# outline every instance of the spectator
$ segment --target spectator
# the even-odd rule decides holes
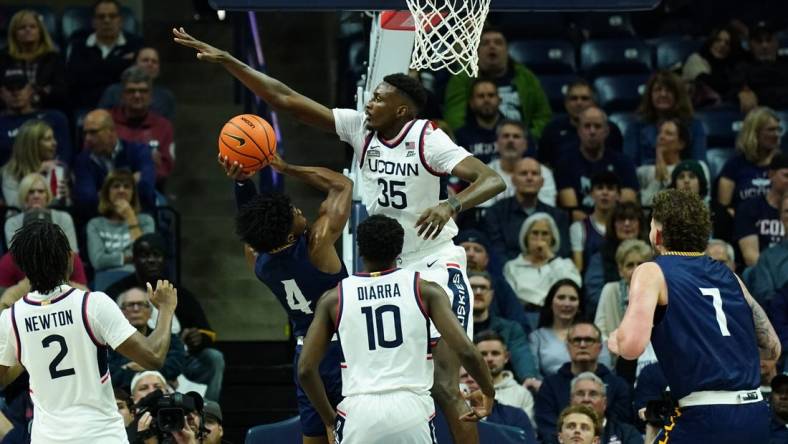
[[[504,276],[515,292],[527,311],[535,312],[539,310],[542,306],[549,288],[560,279],[568,278],[581,286],[581,277],[570,259],[556,257],[556,253],[560,247],[561,239],[555,222],[548,213],[537,212],[528,217],[523,223],[520,232],[521,255],[507,262],[504,267]]]
[[[604,242],[605,235],[607,226],[620,196],[619,189],[619,178],[611,171],[600,171],[591,178],[591,187],[590,194],[594,203],[593,212],[582,220],[573,222],[570,228],[570,239],[573,261],[578,270],[582,271],[588,263],[591,256],[596,253]]]
[[[93,32],[88,35],[77,35],[69,44],[66,68],[72,106],[77,109],[90,109],[95,108],[104,89],[111,84],[118,81],[123,70],[133,63],[134,55],[141,46],[141,42],[136,36],[122,32],[121,6],[117,0],[98,0],[93,7]]]
[[[788,375],[784,374],[777,374],[771,381],[771,390],[770,405],[772,414],[770,444],[783,444],[788,443]]]
[[[62,58],[51,38],[38,13],[29,9],[23,9],[16,12],[11,18],[8,24],[7,48],[0,52],[0,72],[5,72],[10,69],[20,69],[31,83],[34,92],[32,101],[34,106],[49,108],[64,108],[66,96],[65,68]]]
[[[780,148],[780,134],[781,128],[779,118],[773,110],[761,107],[752,110],[745,118],[737,138],[736,149],[740,152],[726,162],[719,175],[717,194],[717,200],[722,208],[727,208],[730,215],[734,216],[739,203],[748,199],[767,194],[770,183],[768,179],[768,167],[774,155],[778,153]]]
[[[54,110],[38,110],[33,104],[34,89],[20,69],[10,69],[0,73],[3,77],[0,81],[0,97],[5,105],[5,111],[0,117],[0,164],[5,164],[11,155],[12,146],[21,126],[27,121],[35,119],[46,121],[52,129],[54,137],[57,142],[57,157],[62,161],[69,164],[72,160],[72,143],[67,118],[62,112]]]
[[[737,208],[734,220],[734,238],[738,243],[744,262],[745,266],[754,266],[758,260],[760,252],[780,243],[785,237],[785,228],[782,223],[779,209],[782,196],[788,192],[788,155],[779,153],[772,157],[767,173],[771,185],[766,195],[762,195],[742,201]]]
[[[118,138],[110,113],[104,110],[94,110],[87,114],[84,121],[85,147],[76,158],[74,169],[75,181],[73,198],[75,206],[83,218],[88,219],[96,214],[98,205],[98,193],[108,174],[117,169],[129,169],[134,175],[134,179],[142,208],[146,211],[152,212],[155,208],[155,170],[149,149],[145,146],[124,141]]]
[[[489,163],[498,155],[496,149],[496,141],[497,137],[496,130],[500,122],[505,120],[499,109],[501,99],[498,94],[497,86],[492,80],[481,78],[473,81],[468,107],[471,114],[464,125],[455,131],[455,140],[457,144],[463,147],[484,163]]]
[[[771,299],[765,299],[764,301],[767,308],[770,319],[783,347],[788,347],[788,284],[778,288],[770,295]],[[786,275],[780,276],[784,281]]]
[[[615,257],[619,272],[620,280],[616,282],[609,282],[603,287],[594,321],[595,325],[600,329],[603,338],[607,339],[612,331],[618,328],[628,305],[629,287],[632,275],[636,267],[645,262],[652,260],[654,254],[650,246],[644,241],[637,239],[630,239],[622,242],[617,249]]]
[[[745,270],[743,277],[752,294],[760,304],[767,305],[773,298],[776,291],[788,284],[788,238],[784,238],[782,242],[769,248],[760,255],[755,266]],[[788,230],[788,192],[780,198],[780,217],[784,230]]]
[[[142,372],[136,373],[132,379],[130,385],[132,401],[135,405],[142,399],[149,394],[157,390],[159,390],[166,393],[170,391],[169,387],[165,378],[159,371],[143,371]]]
[[[603,110],[595,106],[591,106],[580,113],[578,132],[580,142],[577,148],[565,153],[556,166],[556,183],[559,193],[558,202],[561,207],[572,211],[572,220],[576,221],[583,220],[593,209],[593,200],[590,194],[591,178],[600,171],[612,171],[620,178],[620,200],[625,201],[636,201],[638,184],[633,163],[623,154],[607,149],[606,142],[609,132],[607,115]]]
[[[161,380],[146,384],[144,378],[151,375],[137,363],[132,361],[113,350],[109,351],[108,363],[113,387],[125,389],[130,388],[135,404],[148,393],[161,387]],[[152,305],[146,292],[141,289],[135,288],[125,292],[118,297],[117,302],[127,319],[142,335],[147,336],[154,330],[148,327]],[[170,348],[160,371],[166,382],[175,381],[182,372],[185,356],[184,345],[174,333],[171,338]],[[159,386],[155,386],[158,382]]]
[[[188,354],[185,361],[183,375],[190,380],[207,385],[205,399],[219,400],[222,384],[225,365],[223,354],[214,347],[216,334],[211,328],[203,310],[194,294],[182,285],[178,285],[178,305],[175,312],[178,328],[176,329],[176,319],[173,320],[173,333],[178,334],[186,346]],[[105,293],[114,298],[132,288],[144,288],[148,282],[152,284],[161,279],[169,279],[166,270],[166,260],[167,246],[164,237],[157,233],[148,233],[137,238],[132,245],[134,273],[116,282],[106,289]],[[157,312],[154,307],[149,327],[153,328]]]
[[[131,398],[129,394],[125,391],[121,389],[117,388],[113,389],[117,407],[119,413],[123,419],[124,423],[124,427],[128,427],[131,422],[133,421],[134,417],[132,413],[133,406]]]
[[[478,53],[479,77],[488,78],[495,81],[501,101],[499,109],[506,118],[523,122],[533,137],[538,139],[543,129],[552,116],[549,102],[536,76],[524,66],[514,61],[509,57],[507,40],[500,30],[487,26],[482,32]],[[459,128],[467,122],[467,106],[473,80],[466,74],[462,73],[452,77],[448,82],[445,93],[444,118],[452,128]]]
[[[653,362],[642,367],[637,378],[634,391],[634,409],[640,419],[646,422],[645,429],[645,442],[651,443],[655,442],[655,437],[659,431],[663,426],[668,425],[666,422],[652,418],[646,415],[646,406],[651,401],[665,401],[669,396],[669,389],[668,384],[660,365],[658,362]],[[660,413],[654,412],[654,416],[660,416]]]
[[[657,123],[658,133],[656,143],[656,158],[654,164],[643,164],[636,169],[640,187],[641,204],[645,207],[650,207],[656,194],[670,185],[672,177],[672,172],[675,168],[686,156],[687,152],[686,148],[689,143],[689,130],[683,122],[677,119],[668,119]],[[709,173],[704,161],[696,161],[701,165],[706,181],[709,182]]]
[[[634,162],[638,166],[655,162],[658,131],[658,123],[663,120],[677,119],[685,124],[689,130],[689,135],[687,149],[687,157],[697,160],[706,160],[706,133],[701,121],[694,118],[692,105],[685,86],[677,75],[667,71],[659,71],[652,76],[648,82],[639,107],[637,111],[641,120],[629,127],[625,135],[624,144],[624,151]]]
[[[692,103],[697,108],[714,106],[730,99],[733,87],[731,80],[734,76],[737,65],[742,61],[742,53],[739,35],[732,26],[723,26],[714,28],[708,36],[702,47],[698,51],[691,54],[683,64],[681,76],[682,80],[688,84],[691,93]]]
[[[593,409],[601,420],[603,428],[600,444],[643,444],[643,438],[639,431],[631,425],[606,417],[607,401],[605,383],[595,374],[591,372],[584,372],[576,376],[570,383],[571,397],[570,405],[585,405]]]
[[[566,278],[555,283],[548,292],[546,299],[539,316],[538,327],[529,337],[533,353],[537,360],[538,368],[542,379],[553,375],[566,363],[570,361],[570,355],[567,346],[567,337],[571,326],[583,320],[584,305],[579,286],[573,281]],[[605,344],[603,342],[599,361],[609,366],[611,360]],[[538,390],[542,382],[534,381],[525,381]]]
[[[99,208],[99,215],[87,223],[87,244],[89,259],[96,273],[94,286],[102,290],[115,281],[134,271],[132,264],[132,243],[145,233],[151,233],[156,229],[152,216],[140,212],[139,199],[135,191],[133,175],[127,171],[120,170],[109,173],[100,191]]]
[[[70,192],[68,183],[69,177],[68,166],[56,159],[57,142],[51,127],[44,120],[30,120],[21,126],[14,142],[12,154],[8,163],[2,168],[2,185],[3,197],[7,206],[19,207],[24,203],[18,199],[20,181],[29,174],[40,173],[53,197],[51,205],[65,207],[70,205]]]
[[[504,369],[510,358],[506,342],[495,331],[479,331],[474,340],[476,346],[490,369],[495,389],[495,400],[501,403],[522,409],[533,422],[533,413],[534,401],[530,392],[518,383],[513,373]]]
[[[570,328],[567,338],[567,346],[569,350],[571,361],[563,365],[556,374],[546,377],[537,395],[535,409],[535,415],[540,437],[544,440],[556,435],[556,420],[563,409],[569,405],[572,379],[583,372],[592,372],[603,380],[606,386],[607,394],[607,418],[628,423],[632,421],[632,398],[629,387],[625,381],[611,372],[605,365],[598,362],[598,358],[602,349],[602,340],[601,335],[597,327],[590,323],[582,322],[574,325]]]
[[[538,156],[540,161],[552,168],[556,168],[556,163],[566,151],[571,151],[579,145],[578,127],[580,114],[590,106],[597,106],[596,93],[592,85],[584,79],[579,78],[568,85],[564,97],[564,103],[566,114],[553,117],[543,131],[538,147]],[[620,130],[615,123],[609,122],[609,133],[606,147],[619,152],[622,150],[623,138]]]
[[[594,444],[598,444],[602,431],[601,421],[593,410],[585,406],[570,406],[563,410],[557,419],[557,438],[560,443]]]
[[[496,131],[497,135],[496,146],[498,157],[488,163],[489,167],[500,174],[507,186],[506,190],[487,201],[476,206],[485,208],[505,198],[514,196],[516,192],[512,179],[516,165],[524,156],[533,157],[534,152],[529,152],[526,136],[525,127],[518,121],[507,120],[500,123]],[[542,177],[542,184],[537,196],[540,201],[549,206],[555,206],[556,198],[556,189],[552,171],[548,168],[542,165],[539,170]]]
[[[705,253],[711,258],[724,263],[730,270],[735,272],[735,253],[733,248],[730,244],[723,240],[714,238],[709,240]]]
[[[536,212],[544,212],[550,214],[556,222],[562,238],[567,239],[569,234],[568,219],[565,212],[545,203],[537,198],[544,183],[542,173],[544,169],[535,158],[526,157],[519,160],[514,165],[511,177],[513,195],[502,199],[497,202],[485,212],[484,223],[485,229],[497,254],[506,259],[511,259],[519,255],[521,250],[520,245],[519,232],[523,222],[527,217]],[[559,249],[558,255],[562,257],[569,257],[569,244],[564,242]]]
[[[55,209],[47,209],[53,202],[52,195],[46,179],[38,173],[32,173],[25,176],[20,182],[15,201],[19,202],[23,212],[10,217],[6,221],[4,227],[6,246],[10,247],[11,241],[16,231],[23,226],[25,221],[33,210],[40,210],[35,213],[49,219],[63,230],[69,242],[71,249],[75,252],[79,251],[74,223],[69,213]]]
[[[223,430],[222,424],[223,422],[223,415],[219,404],[215,401],[209,399],[205,401],[204,410],[204,427],[208,430],[207,434],[202,441],[203,444],[222,444]]]
[[[781,109],[788,107],[788,58],[779,55],[779,42],[775,30],[765,23],[758,23],[749,33],[748,43],[750,50],[749,58],[739,65],[732,81],[738,93],[739,102],[742,113],[747,113],[759,106]]]
[[[172,122],[175,117],[175,99],[173,93],[167,88],[155,83],[160,73],[160,60],[158,52],[155,48],[149,47],[143,47],[137,53],[134,66],[141,68],[146,72],[153,82],[151,105],[150,109],[160,115]],[[98,105],[99,108],[110,109],[120,105],[123,91],[123,87],[121,83],[115,83],[105,88]]]
[[[511,366],[518,381],[537,376],[537,369],[526,334],[521,326],[515,322],[491,314],[489,308],[494,296],[491,276],[486,272],[470,271],[469,276],[470,285],[474,295],[473,308],[474,332],[492,332],[499,336],[505,348],[509,350],[507,354],[507,361],[511,361]],[[484,336],[479,333],[476,340]]]
[[[708,203],[709,199],[709,180],[707,174],[708,172],[700,162],[692,159],[681,162],[673,168],[671,175],[671,181],[670,188],[682,189],[690,191],[699,195]]]
[[[164,182],[171,172],[174,166],[175,146],[172,123],[157,113],[151,110],[151,92],[153,84],[150,76],[141,67],[133,66],[124,71],[121,80],[123,87],[123,93],[120,105],[111,110],[112,118],[119,138],[126,141],[148,145],[156,170],[156,180],[161,190]]]

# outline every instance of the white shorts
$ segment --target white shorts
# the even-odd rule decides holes
[[[380,394],[353,395],[345,398],[337,407],[337,416],[335,426],[336,444],[433,444],[437,443],[433,421],[435,414],[434,402],[428,394],[420,395],[406,391],[399,391]]]
[[[473,339],[473,322],[472,318],[473,302],[473,295],[467,275],[466,254],[462,247],[450,243],[446,243],[436,248],[414,252],[402,255],[398,258],[398,265],[403,268],[419,272],[422,279],[437,283],[446,291],[454,313],[469,338]],[[435,339],[440,338],[440,334],[431,323],[431,338]]]

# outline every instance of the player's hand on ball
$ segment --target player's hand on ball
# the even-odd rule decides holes
[[[147,283],[147,287],[149,299],[157,309],[161,310],[167,308],[174,310],[177,305],[177,290],[173,285],[173,284],[166,280],[158,280],[157,282],[155,292],[150,282]]]
[[[469,402],[470,404],[471,411],[462,415],[460,418],[461,421],[472,422],[476,422],[489,415],[492,410],[494,398],[486,395],[480,390],[477,390],[467,394],[462,394],[465,400]]]
[[[197,39],[187,33],[183,27],[178,28],[173,28],[174,41],[177,43],[197,50],[197,58],[200,60],[217,63],[227,59],[227,55],[226,51],[221,50]]]
[[[440,233],[445,225],[451,218],[454,212],[450,206],[444,203],[442,203],[424,211],[416,222],[415,227],[418,228],[418,236],[427,239],[435,239]]]
[[[287,163],[277,154],[274,154],[273,158],[272,159],[269,164],[271,167],[280,172],[284,172],[282,171],[287,167]]]
[[[254,176],[257,172],[248,173],[243,172],[243,165],[239,164],[236,162],[231,162],[226,156],[222,156],[220,153],[217,158],[218,163],[222,166],[227,176],[239,182],[247,180]]]

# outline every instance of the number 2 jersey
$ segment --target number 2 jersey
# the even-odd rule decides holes
[[[417,236],[417,231],[413,228],[423,211],[440,203],[442,194],[441,177],[450,174],[455,166],[471,154],[463,148],[455,144],[442,130],[434,128],[430,121],[418,119],[407,123],[396,138],[391,141],[383,140],[377,133],[366,128],[367,119],[364,113],[348,109],[333,109],[336,131],[342,141],[349,143],[353,148],[360,167],[359,184],[359,193],[369,215],[380,214],[394,218],[406,229],[402,252],[403,256],[416,251],[426,251],[434,246],[449,242],[457,233],[457,225],[450,219],[436,239],[426,240]]]
[[[668,305],[657,307],[651,341],[675,401],[697,391],[734,391],[757,389],[760,384],[759,356],[752,313],[735,275],[723,263],[704,256],[661,255],[655,260],[661,269],[667,283]]]
[[[32,442],[61,443],[89,442],[96,444],[128,442],[123,421],[117,410],[107,360],[108,348],[116,348],[137,331],[126,319],[114,301],[103,293],[89,293],[63,285],[48,295],[30,293],[0,314],[0,364],[11,367],[19,361],[29,373],[30,393],[34,406]]]
[[[430,323],[422,302],[419,287],[419,273],[404,269],[394,269],[375,273],[359,273],[340,282],[337,316],[335,323],[344,358],[341,364],[343,397],[403,390],[427,396],[433,384],[433,364],[429,341]]]

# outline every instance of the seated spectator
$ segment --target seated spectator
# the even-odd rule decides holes
[[[506,365],[510,359],[510,353],[503,337],[493,331],[488,330],[477,333],[474,339],[477,348],[485,360],[492,376],[495,389],[495,400],[501,403],[522,409],[532,421],[534,401],[530,392],[518,383],[513,373],[505,369]]]
[[[113,386],[117,388],[130,389],[135,404],[147,394],[144,389],[145,383],[144,377],[150,374],[145,372],[143,367],[113,350],[109,350],[108,365]],[[126,318],[142,335],[147,336],[154,331],[148,325],[152,305],[146,292],[141,289],[135,288],[125,292],[118,297],[117,302]],[[166,382],[171,383],[182,373],[185,357],[184,345],[177,336],[173,334],[170,340],[170,347],[160,372]],[[153,383],[148,386],[148,393],[160,387],[155,387]]]
[[[667,71],[659,71],[652,76],[648,82],[638,110],[640,120],[628,128],[624,140],[624,151],[634,162],[638,166],[655,162],[658,131],[658,123],[663,120],[677,119],[685,124],[689,130],[687,157],[697,160],[706,160],[706,132],[701,121],[694,117],[692,105],[685,86],[677,75]]]
[[[189,380],[207,385],[205,399],[215,400],[219,399],[225,366],[223,354],[213,347],[217,335],[211,328],[203,310],[194,294],[182,285],[178,285],[178,303],[173,321],[173,333],[178,334],[185,345],[188,353],[184,364],[183,373]],[[165,239],[159,233],[151,233],[140,236],[132,245],[134,273],[116,282],[106,289],[105,293],[114,298],[132,288],[144,288],[148,282],[152,284],[162,279],[170,279],[166,271],[166,257],[167,247]],[[155,309],[148,327],[154,327],[153,321],[157,316]],[[176,331],[176,318],[178,326]]]
[[[579,115],[590,106],[598,106],[596,99],[596,93],[592,85],[584,79],[580,78],[568,85],[564,97],[564,104],[566,115],[555,116],[544,129],[538,145],[538,159],[551,168],[556,168],[556,163],[566,151],[571,151],[580,144],[578,133]],[[609,133],[606,143],[607,147],[615,151],[621,152],[623,141],[621,131],[615,123],[609,122]]]
[[[770,295],[771,299],[764,299],[766,309],[776,333],[780,339],[782,347],[788,347],[788,284],[778,288]],[[785,280],[785,274],[781,277]]]
[[[501,31],[491,26],[486,26],[482,32],[478,53],[479,78],[488,78],[495,81],[501,101],[499,109],[506,118],[523,122],[532,136],[537,139],[541,136],[541,132],[550,119],[552,114],[548,100],[536,76],[524,66],[510,59],[507,40]],[[467,106],[473,81],[465,72],[452,77],[448,82],[445,93],[444,118],[452,128],[459,128],[467,122]]]
[[[682,67],[681,79],[688,84],[693,106],[697,108],[715,106],[730,100],[733,87],[731,80],[735,73],[737,66],[742,61],[742,50],[738,34],[732,26],[715,27],[707,37],[702,47],[687,58]]]
[[[537,376],[537,370],[527,337],[522,327],[513,321],[491,314],[489,308],[494,296],[490,275],[485,272],[470,271],[469,276],[470,285],[474,295],[473,312],[474,332],[479,332],[476,336],[477,341],[484,337],[480,332],[491,332],[500,337],[504,349],[508,349],[506,362],[511,362],[511,366],[518,381]]]
[[[567,346],[569,350],[571,361],[563,365],[556,374],[546,377],[536,397],[535,414],[540,437],[544,441],[557,434],[556,421],[561,411],[569,405],[571,389],[571,381],[580,374],[586,372],[594,373],[605,382],[607,394],[607,418],[628,423],[632,422],[632,398],[629,387],[625,381],[611,372],[605,365],[598,362],[598,358],[602,350],[602,337],[596,326],[590,323],[582,322],[574,325],[570,328],[567,338]]]
[[[747,113],[759,106],[764,106],[779,109],[788,108],[788,57],[779,54],[780,46],[776,31],[769,25],[765,23],[758,23],[749,33],[748,37],[749,55],[737,68],[731,80],[738,95],[739,102],[742,113]]]
[[[129,171],[118,170],[110,173],[106,178],[100,192],[99,207],[99,215],[87,223],[87,245],[90,262],[96,272],[95,287],[102,290],[119,278],[118,273],[129,274],[134,271],[132,263],[132,243],[145,233],[151,233],[156,229],[152,216],[140,212],[139,199],[135,190],[133,176]]]
[[[618,282],[610,282],[605,285],[602,290],[594,321],[595,325],[600,329],[602,337],[606,340],[613,331],[617,328],[621,321],[628,305],[629,287],[632,275],[636,267],[645,262],[652,260],[654,254],[652,248],[644,241],[637,239],[630,239],[622,242],[617,249],[615,256],[620,278]]]
[[[730,270],[735,272],[736,267],[735,264],[735,253],[733,247],[728,243],[721,239],[711,238],[708,243],[705,252],[709,257],[725,264]],[[752,287],[748,288],[752,291]]]
[[[766,195],[761,195],[742,201],[736,211],[734,221],[734,238],[739,246],[745,266],[754,266],[758,260],[760,253],[771,247],[780,243],[785,237],[785,228],[782,223],[779,209],[782,196],[788,193],[788,155],[779,153],[772,157],[768,170],[768,177],[771,185]]]
[[[538,311],[542,305],[548,291],[553,284],[561,279],[570,279],[581,286],[581,277],[570,259],[556,257],[556,252],[560,249],[561,239],[555,222],[548,213],[537,212],[528,217],[523,223],[519,237],[521,241],[521,255],[507,262],[504,267],[504,276],[515,292],[518,298],[528,311]]]
[[[771,427],[770,444],[783,444],[788,443],[788,375],[784,374],[777,374],[771,381],[771,390],[770,404],[772,416],[771,419]]]
[[[35,107],[64,109],[66,98],[65,68],[62,58],[38,13],[29,9],[23,9],[16,12],[11,18],[8,24],[8,32],[7,47],[0,52],[0,72],[5,72],[10,69],[21,69],[31,84],[34,92],[32,102]]]
[[[82,218],[88,219],[96,215],[98,204],[98,194],[108,174],[118,169],[127,169],[134,173],[134,181],[142,208],[150,212],[155,211],[155,169],[148,147],[124,141],[119,138],[110,114],[104,110],[94,110],[87,114],[84,121],[85,147],[77,156],[74,167],[75,180],[73,198],[75,206]]]
[[[582,220],[573,222],[570,228],[570,240],[573,261],[578,270],[582,271],[587,264],[591,256],[596,253],[604,242],[607,225],[620,196],[619,189],[619,180],[615,173],[608,171],[600,171],[591,178],[591,187],[590,194],[593,201],[593,212]]]
[[[642,222],[642,213],[638,204],[633,202],[621,202],[616,207],[606,229],[605,241],[600,250],[589,259],[588,265],[583,276],[587,307],[587,314],[594,316],[604,284],[611,282],[617,282],[620,278],[615,255],[620,243],[629,239],[647,240],[645,226]]]
[[[93,4],[93,32],[89,34],[76,35],[69,44],[66,68],[71,104],[75,109],[88,109],[95,108],[104,89],[111,84],[118,81],[123,70],[133,63],[135,54],[141,46],[141,42],[137,36],[123,33],[122,28],[121,5],[117,0],[101,0]]]
[[[20,203],[22,212],[6,219],[4,229],[6,246],[10,246],[14,234],[34,212],[37,217],[43,217],[49,219],[61,228],[68,239],[71,249],[75,252],[79,251],[76,234],[72,217],[67,212],[48,207],[53,204],[52,194],[45,178],[38,173],[32,173],[25,176],[20,183],[16,198]]]
[[[538,327],[529,337],[533,353],[537,360],[538,369],[542,379],[555,374],[565,363],[570,362],[570,355],[567,346],[567,337],[572,325],[583,321],[584,305],[579,286],[574,282],[568,279],[564,279],[557,282],[550,288],[539,316]],[[610,355],[605,344],[603,343],[599,361],[609,366],[611,362]],[[529,385],[538,390],[542,381],[525,381]]]
[[[156,167],[156,179],[161,188],[174,167],[175,146],[172,123],[157,113],[151,110],[151,101],[152,79],[141,67],[133,66],[124,71],[121,80],[123,87],[121,103],[110,111],[119,138],[125,141],[147,145],[150,150],[152,159]]]
[[[727,208],[731,217],[735,214],[734,210],[742,201],[767,194],[770,183],[768,176],[768,167],[772,159],[780,150],[780,119],[772,109],[760,107],[752,110],[745,118],[737,138],[736,149],[740,152],[726,162],[719,175],[717,194],[717,201],[722,208]]]
[[[576,406],[570,406],[563,410],[557,419],[557,438],[559,443],[595,444],[599,444],[602,431],[601,420],[591,408],[581,405]]]
[[[585,405],[593,409],[602,421],[603,429],[600,444],[643,444],[643,438],[639,431],[631,425],[614,419],[607,419],[606,414],[607,406],[606,385],[597,375],[591,372],[584,372],[576,376],[570,383],[571,400],[569,405]]]
[[[115,388],[113,390],[116,403],[117,407],[119,413],[123,419],[124,423],[124,427],[128,427],[133,420],[134,416],[132,412],[134,407],[130,396],[127,392],[121,389]]]
[[[773,298],[777,290],[788,284],[788,238],[784,238],[782,242],[767,249],[760,255],[755,266],[745,270],[743,277],[751,293],[761,305],[766,306]],[[785,193],[780,200],[780,219],[784,229],[788,233],[788,193]]]
[[[709,200],[709,180],[707,175],[708,171],[699,161],[689,159],[682,161],[674,167],[671,176],[671,181],[670,188],[674,188],[678,189],[687,190],[697,194],[702,197],[704,201],[708,204]]]
[[[689,143],[689,131],[683,122],[677,119],[669,119],[658,122],[658,133],[656,143],[656,158],[654,164],[643,164],[636,169],[640,187],[641,206],[650,207],[656,194],[670,185],[672,178],[672,172],[675,168],[687,155],[686,147]],[[700,164],[707,184],[709,180],[709,173],[704,161],[695,161]]]
[[[496,141],[497,137],[496,130],[500,122],[505,120],[499,109],[501,99],[498,94],[497,86],[492,80],[481,78],[473,81],[468,105],[470,114],[464,125],[455,131],[455,142],[471,153],[478,159],[484,163],[488,163],[498,156],[496,149]]]
[[[565,212],[545,203],[538,198],[544,183],[543,173],[544,169],[535,158],[526,157],[518,160],[514,165],[511,177],[513,195],[500,200],[486,210],[484,218],[484,226],[487,233],[497,254],[506,259],[512,259],[521,253],[519,234],[522,224],[527,217],[536,212],[544,212],[550,214],[556,222],[562,238],[567,239],[569,234],[568,223],[568,218]],[[569,243],[563,242],[557,254],[562,257],[569,257]]]
[[[72,161],[72,142],[67,118],[62,112],[54,110],[39,110],[33,104],[34,89],[21,70],[11,69],[0,73],[0,97],[5,106],[5,111],[0,116],[0,164],[5,164],[11,156],[12,146],[21,126],[26,122],[34,119],[47,121],[53,131],[53,135],[57,143],[57,158],[68,164]]]
[[[223,425],[222,427],[223,417],[220,406],[217,402],[210,400],[206,400],[204,407],[204,428],[207,429],[207,434],[203,439],[203,444],[220,444],[225,441],[222,440],[223,434]]]
[[[30,120],[21,126],[14,141],[12,154],[9,161],[2,169],[2,187],[3,197],[7,206],[21,207],[25,201],[20,201],[18,197],[19,193],[20,181],[29,174],[41,174],[52,196],[51,202],[53,206],[65,207],[70,206],[69,172],[68,165],[56,159],[57,142],[51,127],[44,120]]]
[[[141,68],[147,73],[154,83],[151,93],[152,96],[150,109],[168,120],[173,121],[175,117],[175,99],[172,91],[167,88],[160,85],[155,82],[160,73],[160,60],[158,52],[155,48],[149,47],[143,47],[137,53],[134,66]],[[121,83],[115,83],[105,88],[98,105],[99,108],[110,109],[120,105],[123,91],[123,87]]]
[[[593,200],[590,194],[592,176],[601,171],[612,171],[620,178],[620,200],[625,201],[636,201],[638,184],[634,165],[631,160],[621,153],[607,149],[606,142],[609,132],[607,115],[603,110],[595,106],[591,106],[580,113],[578,131],[580,142],[577,148],[566,152],[556,165],[556,184],[559,192],[558,203],[563,208],[572,211],[572,220],[577,221],[582,220],[593,211]]]

